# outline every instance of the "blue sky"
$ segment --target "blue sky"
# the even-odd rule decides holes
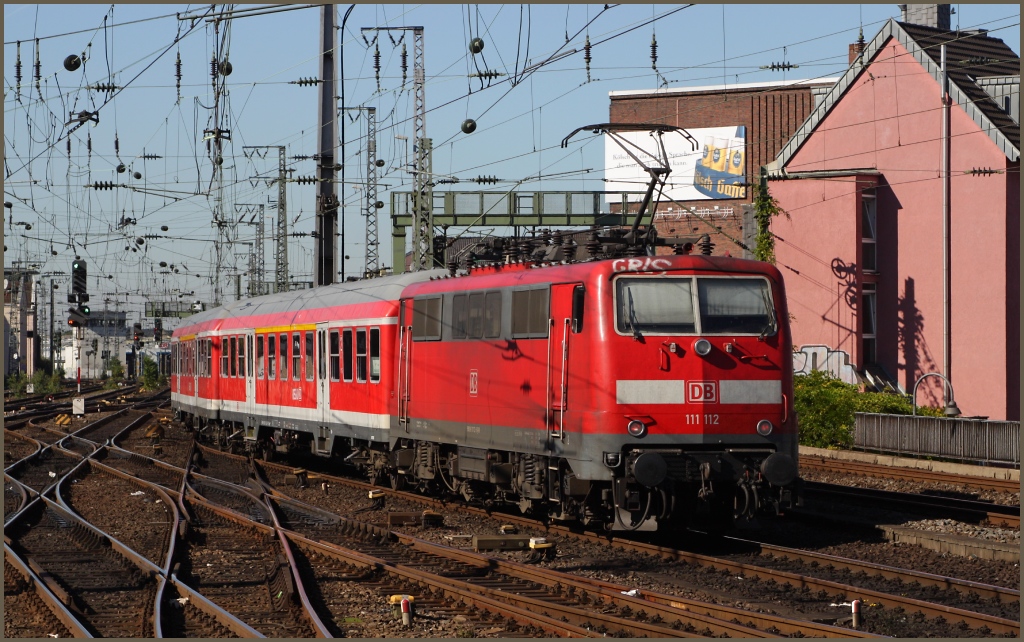
[[[294,176],[313,176],[315,164],[291,156],[317,154],[317,90],[289,83],[318,76],[319,8],[296,9],[213,24],[202,18],[209,5],[4,5],[4,78],[5,186],[5,267],[16,261],[39,266],[40,272],[68,271],[76,253],[90,263],[90,290],[112,294],[138,313],[146,301],[174,300],[180,295],[212,302],[214,270],[212,211],[219,207],[230,220],[242,204],[267,203],[278,191],[261,179],[276,174],[276,156],[246,157],[243,146],[284,145]],[[408,81],[402,85],[400,32],[381,33],[374,45],[364,27],[424,26],[426,129],[434,144],[433,168],[437,178],[491,176],[504,180],[494,189],[553,190],[602,190],[603,145],[598,136],[578,135],[568,149],[559,149],[562,138],[579,126],[608,121],[609,91],[836,77],[847,68],[847,48],[861,29],[870,40],[889,17],[899,18],[898,5],[615,5],[389,5],[356,5],[344,30],[345,105],[376,107],[380,199],[389,204],[391,190],[409,191],[413,130],[413,46],[407,35]],[[346,276],[362,272],[365,252],[360,180],[365,174],[365,119],[346,122],[346,243]],[[213,126],[210,63],[217,42],[233,65],[220,106],[232,139],[224,147],[224,187],[219,205],[212,184],[213,162],[201,138]],[[986,28],[1019,53],[1019,5],[954,5],[953,28]],[[241,224],[231,231],[232,245],[224,248],[221,285],[225,300],[234,299],[234,274],[246,273],[255,227]],[[315,187],[291,183],[288,188],[289,224],[296,233],[314,230]],[[288,242],[292,277],[311,281],[313,242],[307,235]],[[389,209],[380,218],[381,262],[391,265]],[[70,112],[99,111],[99,124],[87,123],[67,136]],[[267,209],[266,267],[273,279],[272,211]],[[75,72],[63,69],[64,58],[85,53],[87,62]],[[589,83],[584,62],[583,43],[587,35],[593,45]],[[84,187],[104,180],[132,186],[102,191]],[[489,82],[466,77],[480,69],[503,73]],[[800,66],[784,73],[758,69],[781,61]],[[474,36],[484,39],[483,53],[473,57],[467,45]],[[460,126],[467,117],[478,121],[474,134],[461,134]],[[114,96],[88,87],[111,82],[119,88]],[[651,66],[651,36],[658,40],[657,73]],[[19,40],[23,80],[18,90],[15,71]],[[175,76],[176,55],[182,60],[180,99]],[[42,77],[37,90],[33,70],[38,50]],[[373,56],[380,49],[380,91]],[[178,274],[159,266],[161,261],[178,267]],[[337,5],[340,19],[349,5]]]

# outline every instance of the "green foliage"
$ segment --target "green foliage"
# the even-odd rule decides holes
[[[142,385],[148,390],[154,390],[161,386],[161,379],[156,362],[148,356],[143,356],[142,367]]]
[[[769,193],[766,182],[762,179],[761,183],[754,186],[754,218],[756,227],[755,240],[755,245],[753,249],[754,259],[775,264],[775,238],[770,229],[772,219],[780,214],[790,218],[789,214],[781,208],[777,200]]]
[[[60,391],[62,386],[61,380],[63,375],[59,371],[52,374],[48,374],[41,370],[37,370],[32,378],[35,394],[54,394]]]
[[[913,410],[912,402],[905,396],[888,393],[860,392],[856,385],[848,384],[824,371],[813,371],[806,375],[799,375],[794,378],[794,408],[798,416],[801,445],[825,448],[849,448],[853,442],[854,412],[911,415]],[[930,416],[942,416],[942,409],[918,406],[917,414]]]
[[[104,387],[108,389],[112,389],[117,388],[119,383],[124,379],[124,369],[122,364],[118,357],[111,357],[108,361],[108,369],[110,370],[111,374]]]
[[[20,371],[18,371],[7,376],[5,380],[5,390],[11,392],[12,395],[16,397],[23,396],[28,382],[28,379],[26,374]]]

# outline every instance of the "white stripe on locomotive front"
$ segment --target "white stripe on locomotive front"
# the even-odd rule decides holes
[[[684,380],[616,380],[616,404],[648,404],[681,405],[687,403],[687,392]],[[719,382],[718,404],[782,404],[781,380],[730,380],[724,379]]]

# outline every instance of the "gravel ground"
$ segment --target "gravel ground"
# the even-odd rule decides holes
[[[118,439],[117,444],[121,448],[159,460],[180,468],[184,468],[193,439],[194,432],[188,431],[180,422],[172,422],[164,424],[164,435],[159,441],[162,452],[154,455],[153,439],[144,436],[147,426],[136,429]]]
[[[836,596],[820,595],[711,570],[615,550],[599,545],[556,537],[557,559],[540,562],[544,566],[587,577],[684,597],[762,612],[842,624],[849,614],[849,606]],[[899,546],[879,539],[877,531],[852,533],[849,528],[841,529],[776,522],[766,532],[775,532],[783,545],[823,551],[830,554],[1013,587],[1019,586],[1019,567],[1010,564],[947,557],[916,547]],[[385,525],[388,511],[422,511],[422,504],[389,498],[382,510],[367,510],[371,503],[364,492],[335,486],[325,491],[314,483],[303,489],[284,484],[282,476],[271,474],[270,481],[287,494],[330,511],[364,521]],[[886,610],[866,604],[864,616],[871,615],[869,630],[883,635],[965,637],[980,633],[938,621],[918,619],[893,609]],[[491,518],[466,515],[446,510],[444,526],[436,528],[402,526],[397,529],[435,543],[470,548],[472,534],[495,535],[502,522],[500,515]],[[1019,612],[1019,607],[971,604],[954,593],[930,594],[922,598],[1007,617]],[[835,577],[866,588],[906,593],[908,589],[869,578]],[[530,561],[526,552],[490,552],[491,556],[517,561]],[[543,530],[522,529],[520,535],[545,537]],[[770,565],[770,559],[737,559],[760,565]],[[803,568],[805,575],[824,576],[820,569]],[[690,548],[676,536],[675,545]]]
[[[908,493],[921,493],[925,491],[935,491],[972,496],[979,501],[988,501],[1003,505],[1020,505],[1020,494],[987,489],[971,488],[945,483],[904,480],[846,474],[802,468],[800,474],[802,479],[809,481]]]
[[[114,537],[158,566],[163,566],[169,544],[169,531],[173,513],[152,490],[145,489],[113,475],[90,472],[66,488],[66,501],[82,518],[96,527]]]

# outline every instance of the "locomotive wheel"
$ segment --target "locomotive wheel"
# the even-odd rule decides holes
[[[388,475],[391,488],[396,491],[404,491],[407,487],[407,481],[405,475],[396,472]]]

